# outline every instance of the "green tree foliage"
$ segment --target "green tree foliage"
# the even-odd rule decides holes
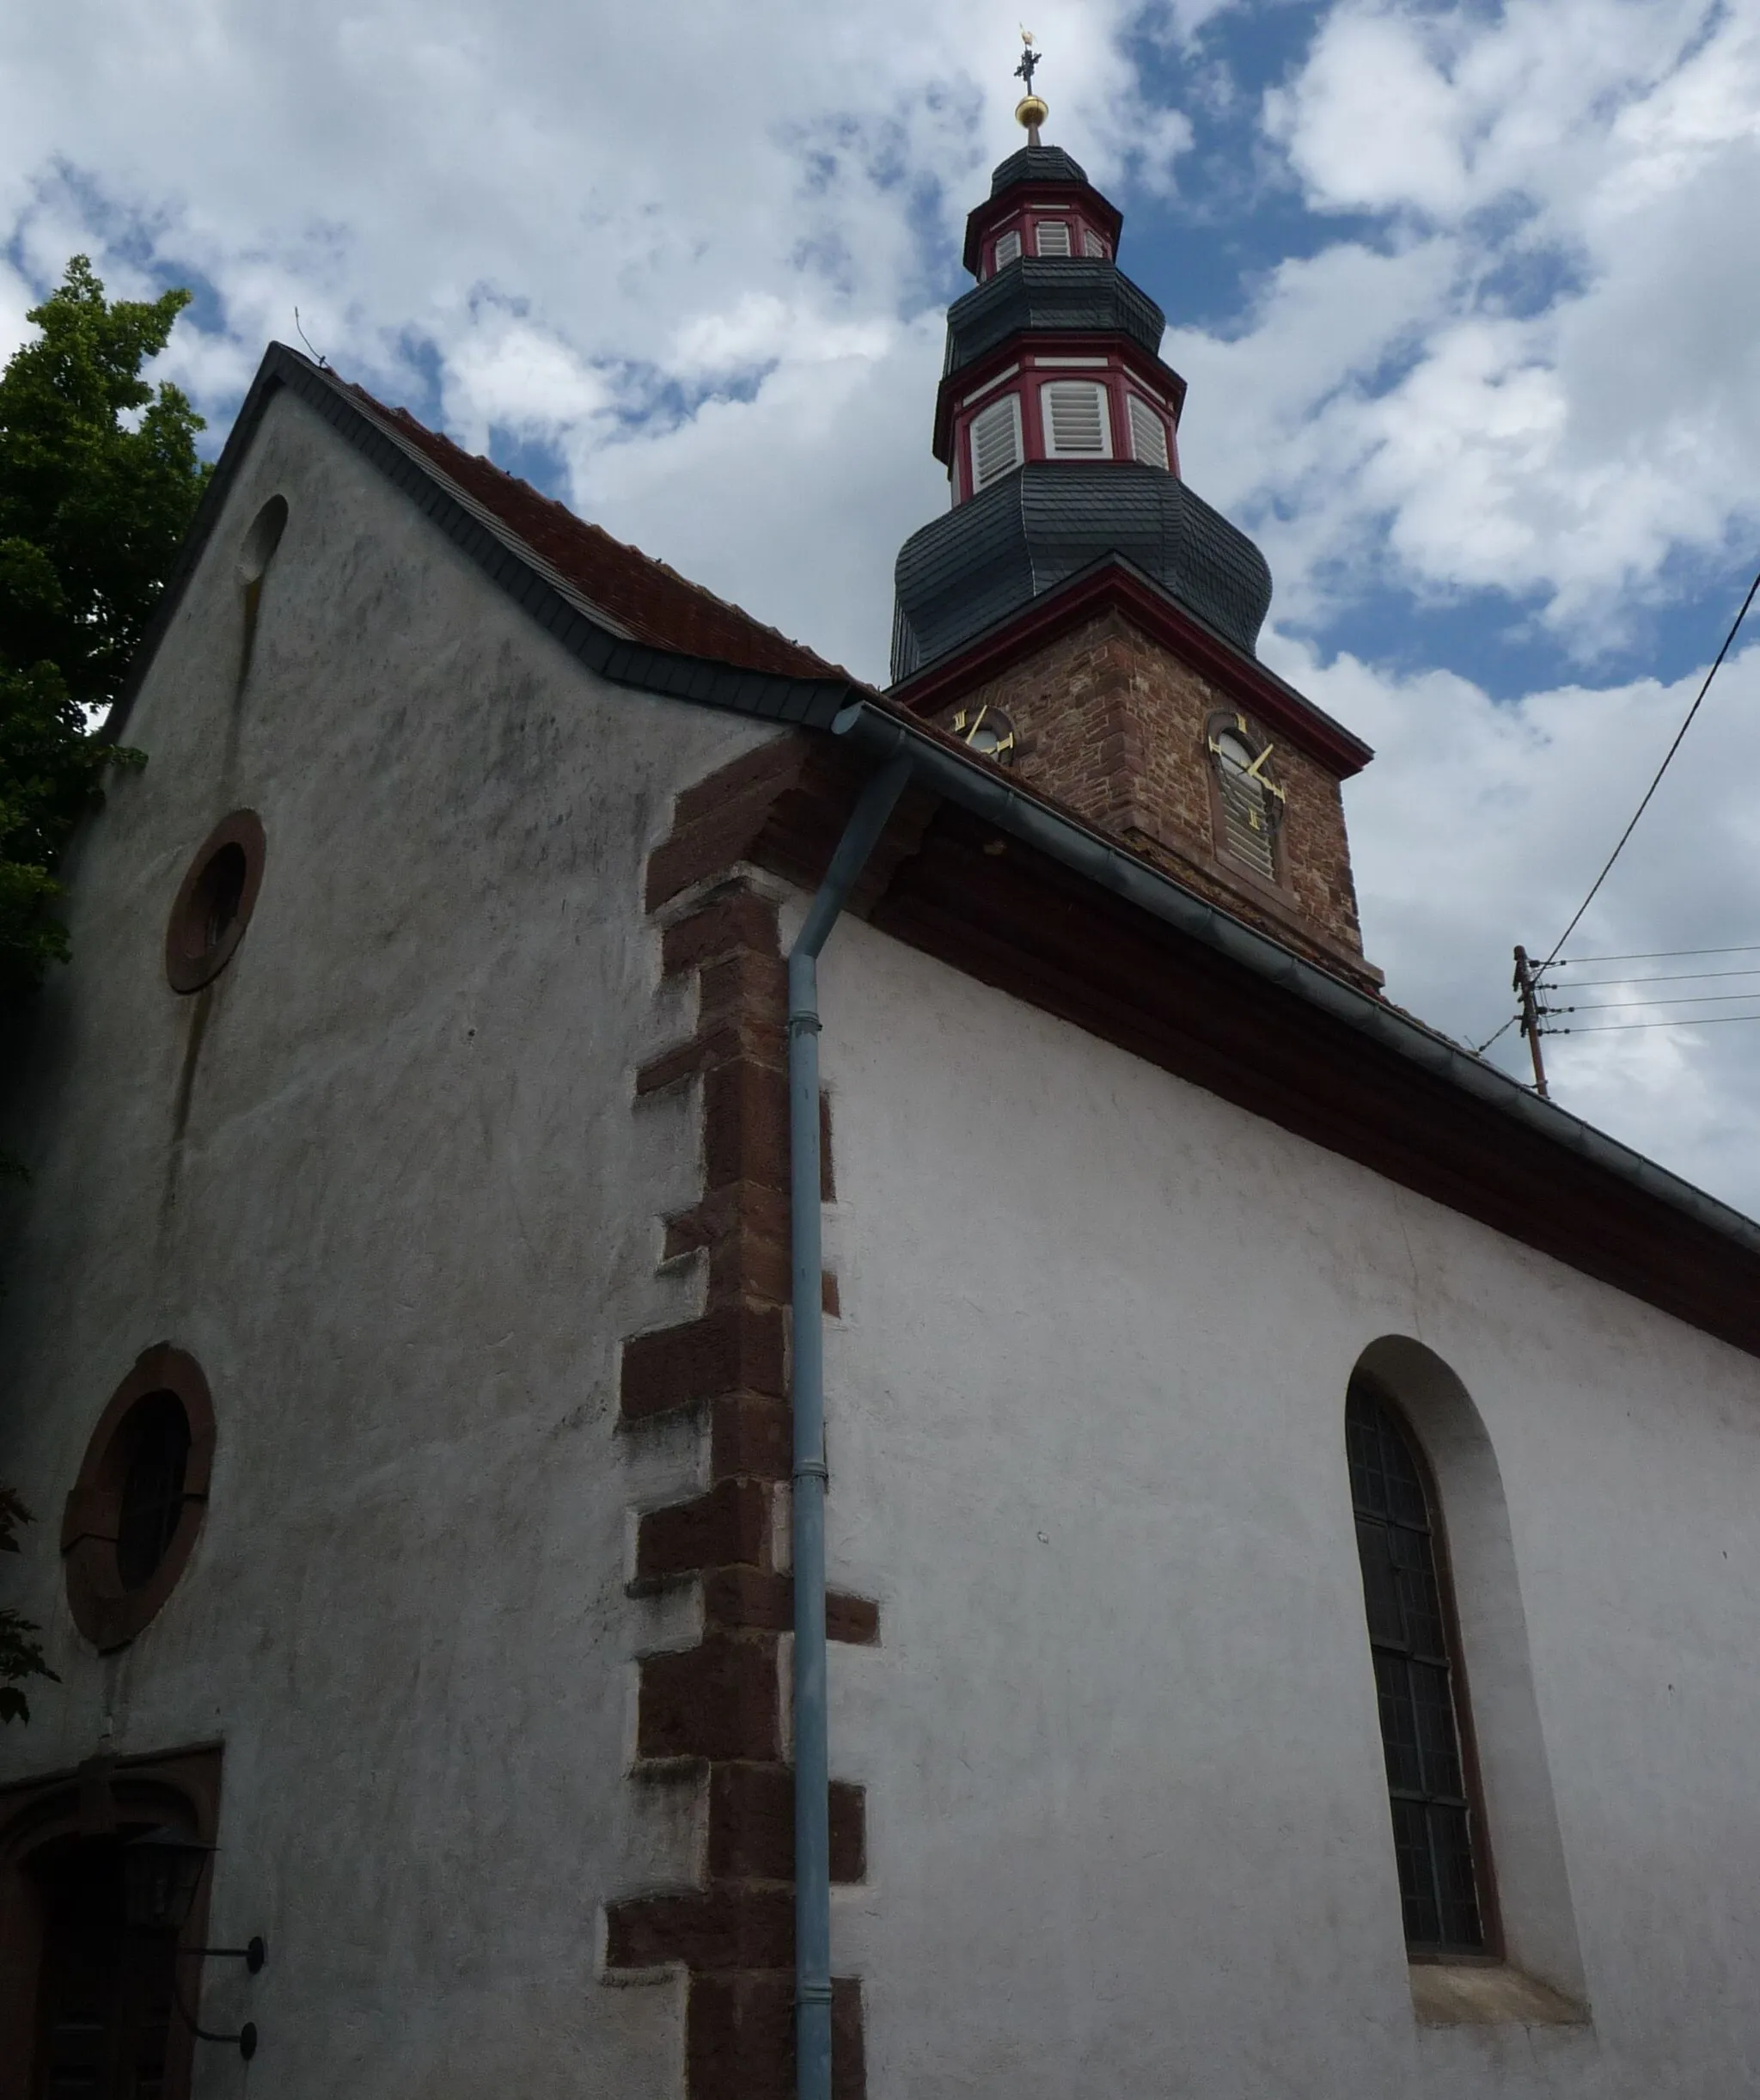
[[[116,697],[189,524],[209,470],[196,459],[195,435],[204,426],[180,390],[143,380],[141,366],[162,350],[189,293],[173,290],[152,303],[108,301],[86,257],[74,257],[57,291],[28,316],[40,331],[0,372],[0,1001],[10,1007],[67,949],[56,912],[55,862],[79,818],[97,802],[106,771],[139,757],[94,738],[92,722]]]
[[[19,1687],[20,1682],[34,1676],[58,1681],[57,1674],[49,1668],[40,1644],[31,1638],[40,1628],[9,1607],[0,1607],[0,1722],[29,1719],[26,1695]],[[16,1552],[20,1550],[16,1533],[18,1525],[32,1521],[30,1513],[13,1491],[0,1487],[0,1551]]]
[[[0,1019],[9,1019],[52,963],[67,955],[66,932],[57,916],[56,864],[79,818],[97,803],[108,769],[142,763],[138,754],[97,740],[92,725],[118,695],[207,479],[193,443],[203,424],[178,389],[143,380],[141,366],[163,349],[188,292],[174,290],[153,303],[108,301],[86,257],[74,257],[58,291],[28,316],[40,332],[0,372]],[[0,1607],[0,1721],[29,1719],[23,1681],[52,1677],[31,1621]],[[0,1551],[18,1552],[17,1529],[30,1515],[15,1491],[0,1485]],[[0,1154],[0,1175],[20,1169]]]

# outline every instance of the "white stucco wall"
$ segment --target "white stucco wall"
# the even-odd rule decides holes
[[[669,824],[673,793],[758,740],[748,724],[596,684],[314,415],[284,394],[270,413],[125,732],[150,763],[116,786],[74,869],[71,964],[49,990],[35,1090],[16,1105],[11,1141],[34,1167],[0,1305],[0,1468],[41,1517],[7,1592],[44,1623],[64,1686],[38,1688],[30,1727],[0,1731],[0,1779],[220,1737],[226,1749],[212,1929],[222,1941],[264,1932],[271,1962],[253,1984],[216,1965],[208,2010],[259,2021],[256,2088],[296,2097],[674,2095],[681,2072],[679,1986],[611,1990],[596,1980],[597,1911],[608,1895],[693,1876],[694,1834],[628,1783],[635,1652],[689,1632],[624,1595],[628,1508],[688,1491],[698,1448],[681,1431],[615,1436],[617,1338],[694,1313],[695,1278],[656,1277],[659,1211],[690,1202],[701,1180],[690,1103],[631,1104],[633,1069],[689,1026],[658,981],[658,942],[641,914],[641,866]],[[167,1338],[195,1353],[212,1384],[219,1434],[211,1502],[194,1559],[163,1613],[130,1648],[100,1662],[71,1628],[55,1555],[60,1508],[99,1411],[142,1349]],[[188,858],[219,816],[243,804],[266,823],[266,872],[253,924],[207,1003],[168,991],[161,963],[166,915]],[[236,549],[260,504],[278,490],[290,505],[241,704],[234,700],[242,612]],[[202,2051],[198,2092],[242,2091],[236,2056]]]
[[[821,968],[838,1197],[827,1227],[844,1313],[828,1337],[832,1580],[880,1599],[881,1645],[833,1651],[833,1772],[867,1786],[871,1882],[836,1896],[835,1968],[865,1976],[871,2100],[1175,2093],[1195,2100],[1342,2100],[1555,2095],[1717,2100],[1760,2086],[1760,1365],[1727,1347],[847,921]],[[1490,1802],[1494,1855],[1503,1816],[1510,1941],[1592,2005],[1591,2025],[1417,2027],[1411,2006],[1343,1443],[1347,1378],[1365,1346],[1388,1334],[1415,1338],[1451,1366],[1480,1412],[1501,1474],[1520,1599],[1462,1596],[1469,1656],[1488,1688],[1479,1726],[1523,1733],[1507,1665],[1525,1613],[1542,1759],[1555,1801],[1555,1879],[1576,1938],[1547,1916],[1547,1832],[1521,1794],[1523,1742],[1486,1742],[1506,1797]]]

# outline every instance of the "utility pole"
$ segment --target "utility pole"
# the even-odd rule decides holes
[[[1537,999],[1535,974],[1525,949],[1519,944],[1513,950],[1514,962],[1513,988],[1521,1001],[1520,1032],[1527,1038],[1531,1050],[1537,1091],[1542,1099],[1549,1099],[1541,1045],[1540,1011]]]

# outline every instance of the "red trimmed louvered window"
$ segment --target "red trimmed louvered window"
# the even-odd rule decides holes
[[[1019,396],[1011,392],[1001,396],[974,417],[969,430],[972,485],[975,493],[983,489],[1020,465],[1023,456]]]
[[[1052,457],[1109,457],[1111,453],[1109,408],[1105,387],[1090,381],[1057,381],[1042,385],[1041,395],[1046,453]]]
[[[1131,392],[1127,398],[1134,459],[1164,471],[1170,469],[1170,456],[1165,425],[1158,413],[1140,395]]]

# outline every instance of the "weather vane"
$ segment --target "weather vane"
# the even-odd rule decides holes
[[[1040,128],[1048,115],[1048,107],[1033,87],[1034,74],[1042,60],[1043,53],[1036,49],[1033,34],[1023,27],[1021,30],[1024,50],[1014,76],[1023,81],[1027,91],[1016,108],[1016,119],[1028,130],[1030,146],[1040,145]]]
[[[1020,62],[1015,70],[1015,76],[1023,81],[1029,95],[1033,94],[1033,77],[1038,66],[1042,61],[1042,54],[1035,49],[1033,34],[1022,28],[1021,34],[1024,48]]]

